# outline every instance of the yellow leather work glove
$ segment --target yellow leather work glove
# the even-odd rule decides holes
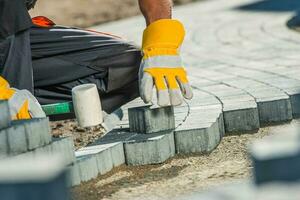
[[[152,99],[152,93],[154,85],[155,85],[157,92],[158,105],[161,106],[173,105],[174,106],[182,104],[182,96],[187,99],[191,99],[193,96],[192,90],[187,79],[187,74],[183,66],[179,50],[184,39],[185,33],[183,25],[178,20],[162,19],[151,24],[144,30],[142,48],[143,58],[141,63],[139,75],[140,87],[140,94],[145,103],[149,103]]]
[[[36,99],[29,91],[25,90],[18,90],[10,87],[8,83],[5,79],[0,76],[0,100],[6,100],[8,101],[11,117],[14,120],[25,119],[46,117],[46,116],[40,105]]]

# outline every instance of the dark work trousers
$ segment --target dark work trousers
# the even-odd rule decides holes
[[[19,47],[12,44],[18,37],[11,39],[10,46],[10,50],[6,52],[7,56],[2,75],[12,82],[11,85],[22,89],[25,82],[28,87],[23,87],[30,90],[32,84],[33,92],[41,104],[49,104],[70,101],[72,100],[71,92],[72,88],[78,85],[88,83],[92,83],[96,84],[99,92],[102,104],[103,110],[110,113],[124,104],[139,96],[138,87],[138,72],[141,59],[141,54],[138,48],[118,37],[107,34],[67,27],[58,26],[46,27],[34,26],[29,30],[19,34],[19,37],[25,37],[28,33],[30,43],[32,60],[24,62],[28,65],[32,62],[32,69],[20,70],[22,64],[16,65],[16,59],[8,60],[13,57],[13,50]],[[23,75],[18,73],[21,71],[25,71]],[[10,66],[20,66],[14,69]],[[26,81],[21,81],[20,79],[30,79]],[[8,53],[12,50],[12,54]],[[15,76],[10,78],[8,76]]]

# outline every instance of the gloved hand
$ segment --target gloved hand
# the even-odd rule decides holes
[[[143,58],[141,63],[139,75],[140,87],[140,94],[145,103],[149,103],[152,99],[152,93],[154,85],[155,85],[157,92],[158,106],[179,105],[182,103],[182,96],[187,99],[191,99],[193,96],[192,90],[188,81],[186,72],[183,66],[179,51],[181,45],[184,39],[185,33],[183,25],[178,20],[162,19],[150,24],[144,31],[142,48]]]
[[[40,105],[36,99],[29,91],[25,90],[18,90],[10,87],[7,81],[0,76],[0,100],[8,100],[8,102],[10,110],[11,118],[15,120],[23,119],[38,118],[46,117],[46,116]]]

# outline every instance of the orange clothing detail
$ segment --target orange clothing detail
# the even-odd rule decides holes
[[[38,26],[45,27],[51,27],[55,25],[55,23],[51,20],[46,17],[42,16],[38,16],[33,18],[32,19],[33,24]]]

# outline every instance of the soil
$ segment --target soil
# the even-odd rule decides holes
[[[107,200],[144,199],[173,199],[179,196],[197,191],[201,191],[223,183],[248,178],[252,176],[252,166],[248,156],[247,150],[248,144],[254,140],[273,134],[278,134],[292,125],[286,125],[279,125],[260,129],[258,133],[225,137],[217,148],[212,153],[205,155],[191,155],[187,157],[178,156],[161,165],[157,165],[137,167],[122,166],[103,176],[101,176],[96,179],[73,188],[72,192],[74,200],[96,200],[103,199]]]
[[[55,23],[68,26],[82,27],[84,28],[110,21],[112,21],[128,17],[134,16],[140,14],[138,4],[138,0],[50,0],[38,0],[35,8],[31,12],[31,16],[37,16],[42,15],[52,19]],[[174,0],[175,5],[187,3],[197,0]]]
[[[103,135],[105,131],[105,129],[100,125],[95,127],[89,128],[81,128],[77,123],[75,120],[66,120],[62,121],[51,122],[50,125],[52,129],[52,133],[53,137],[59,138],[60,137],[73,137],[75,148],[76,150],[89,144],[93,142]]]

